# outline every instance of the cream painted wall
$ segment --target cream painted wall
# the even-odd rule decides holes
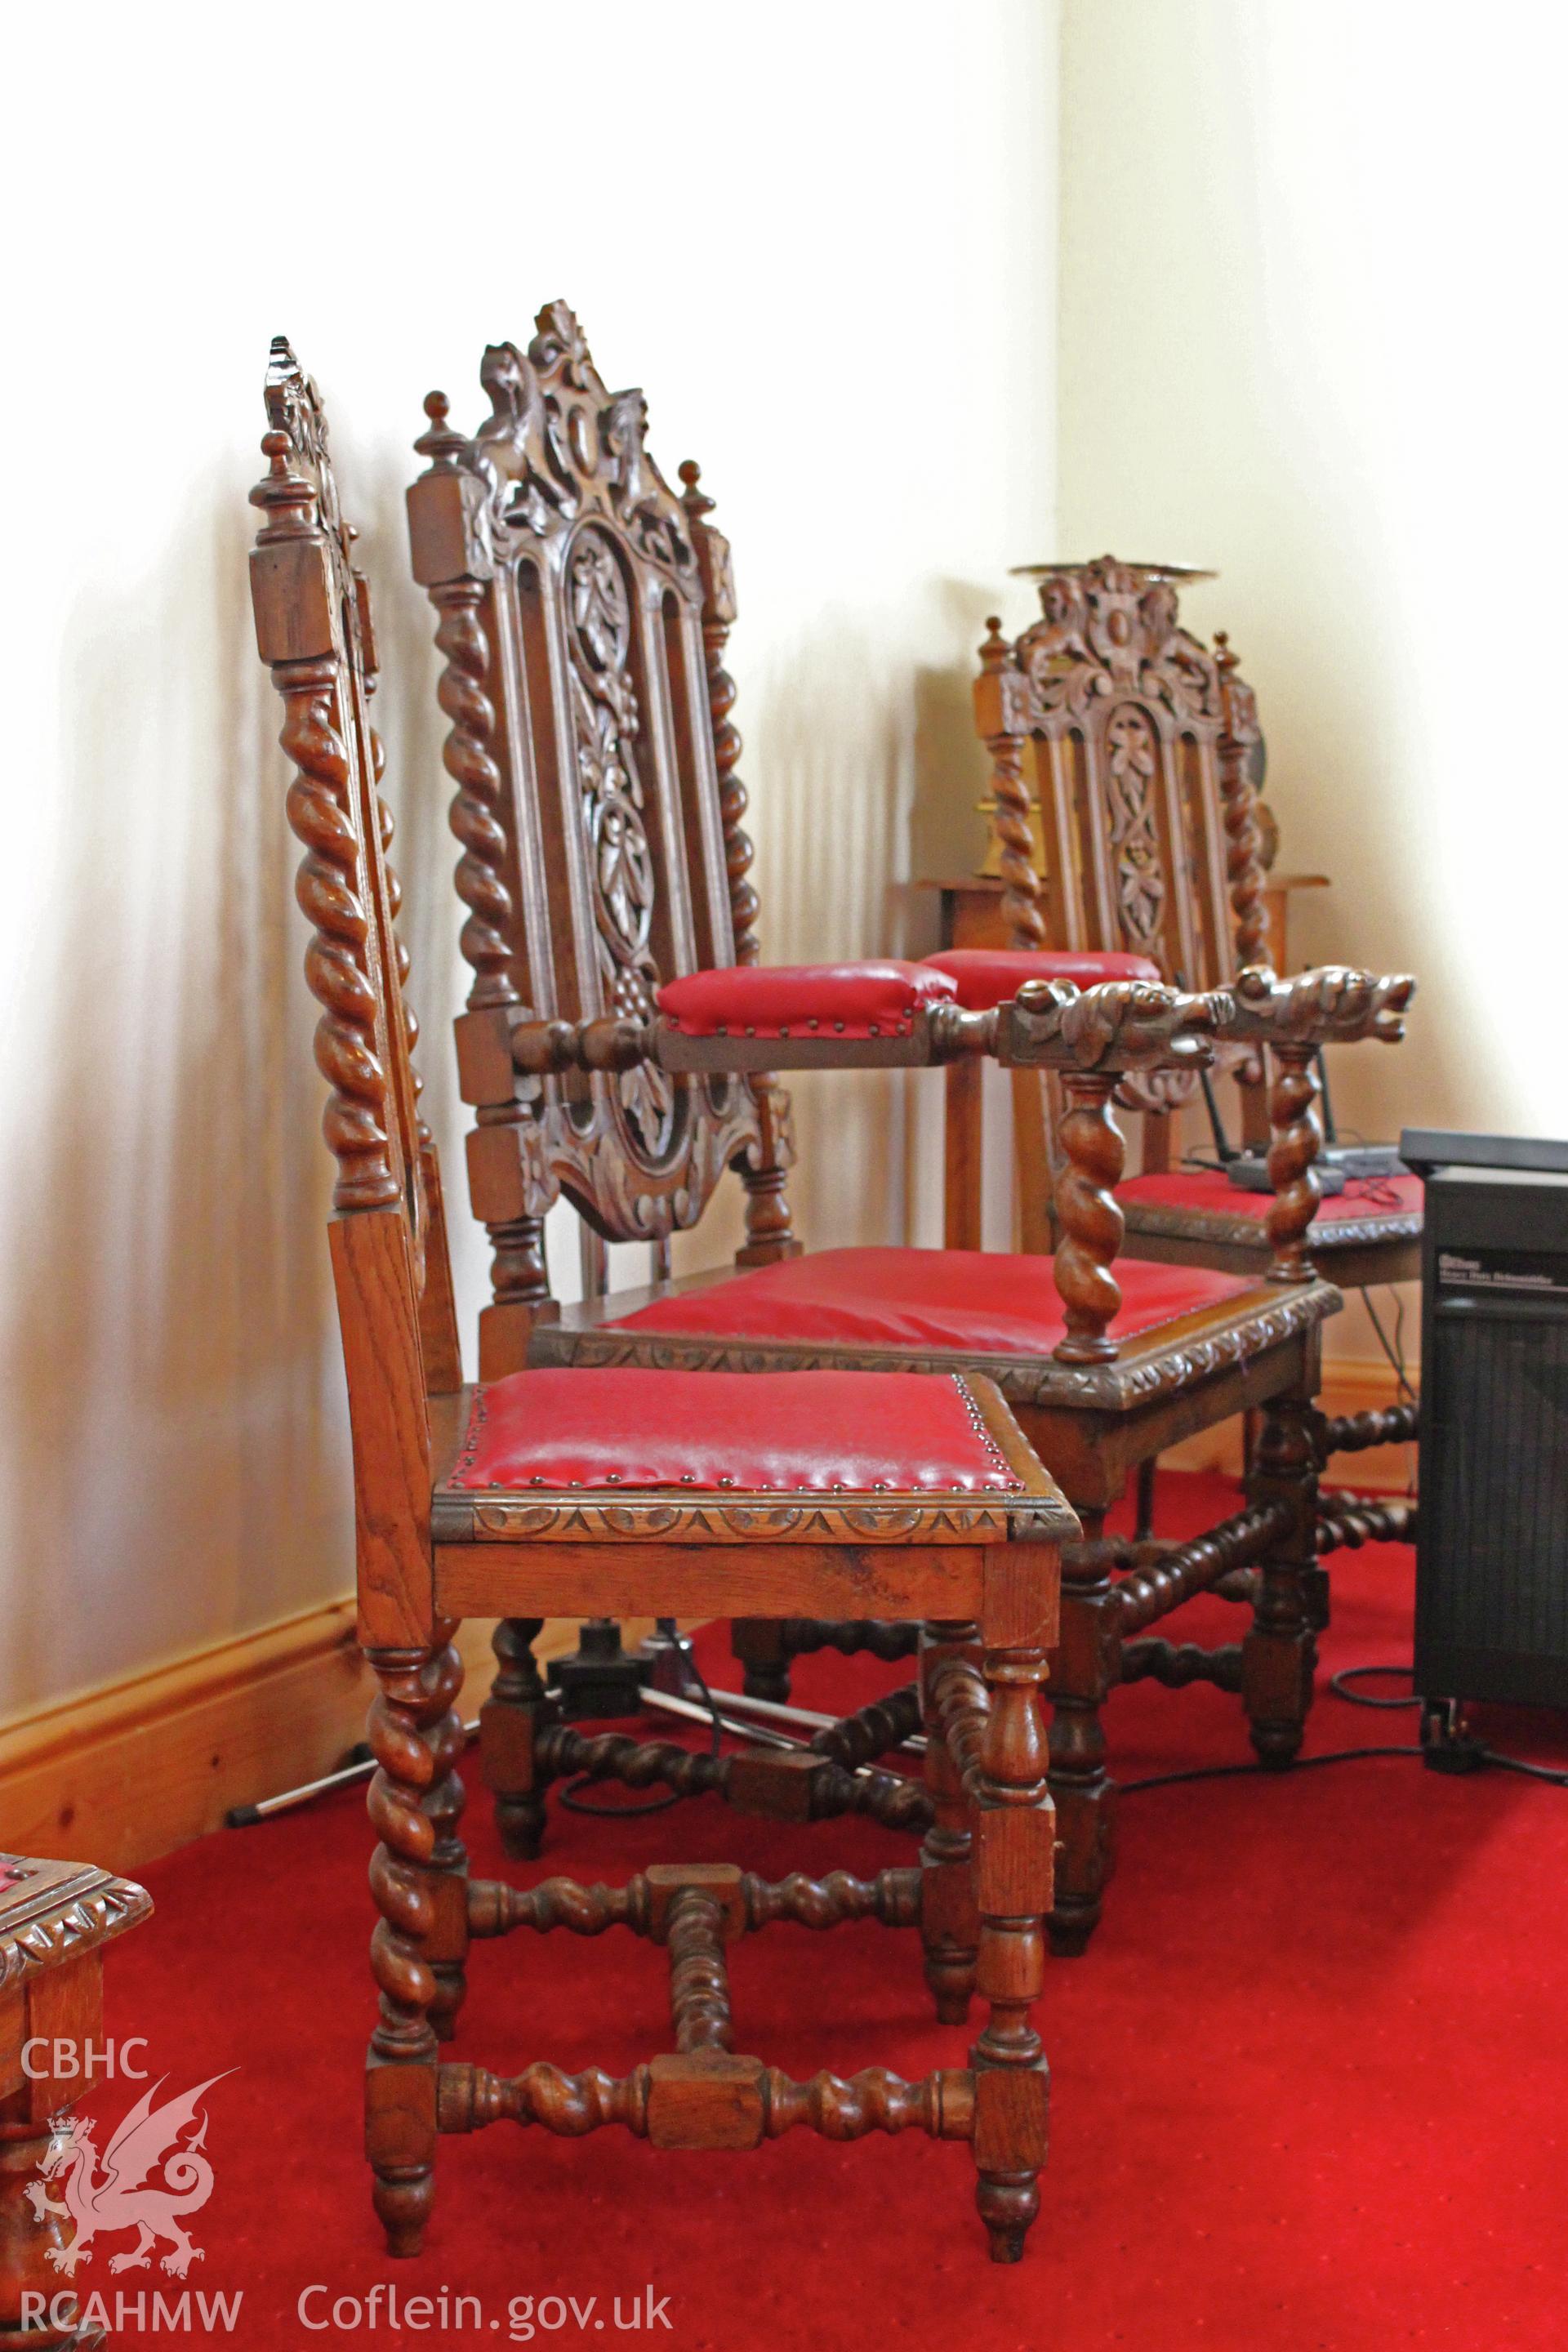
[[[1422,987],[1405,1048],[1342,1055],[1341,1117],[1385,1137],[1405,1121],[1553,1134],[1568,1132],[1568,1066],[1556,1045],[1562,877],[1568,868],[1568,756],[1557,714],[1561,583],[1568,520],[1561,351],[1568,159],[1561,126],[1568,25],[1560,10],[1352,0],[1066,0],[1062,55],[1059,490],[1060,551],[1173,558],[1219,567],[1224,578],[1183,600],[1197,627],[1228,626],[1259,695],[1285,868],[1329,871],[1336,887],[1306,905],[1294,939],[1301,961],[1337,957],[1416,971]],[[1370,1353],[1366,1333],[1345,1317],[1338,1344]]]
[[[906,887],[912,867],[970,856],[976,769],[966,736],[970,652],[1005,563],[1052,537],[1057,14],[1053,0],[921,0],[763,9],[607,0],[575,19],[515,4],[438,14],[328,3],[297,21],[169,5],[35,13],[8,37],[14,107],[3,167],[13,246],[5,401],[8,784],[0,811],[0,960],[9,1143],[0,1172],[4,1376],[0,1711],[17,1708],[336,1595],[352,1579],[342,1391],[322,1233],[328,1192],[272,697],[256,660],[244,578],[267,339],[281,327],[321,381],[378,606],[389,751],[432,1110],[461,1212],[461,1160],[447,1024],[461,991],[426,610],[407,578],[401,507],[424,391],[439,382],[474,415],[482,343],[527,334],[540,301],[572,299],[609,380],[646,382],[663,465],[697,452],[737,549],[743,615],[732,644],[770,954],[882,950],[930,921]],[[810,1170],[795,1196],[814,1239],[936,1234],[931,1103],[871,1080],[799,1091]],[[458,1279],[469,1329],[484,1262],[458,1213]],[[554,1236],[559,1286],[571,1287],[574,1253]]]

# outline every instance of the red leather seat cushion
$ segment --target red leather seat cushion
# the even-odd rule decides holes
[[[950,974],[956,985],[959,1003],[971,1010],[985,1010],[1011,999],[1024,983],[1032,980],[1063,980],[1086,988],[1114,981],[1162,981],[1160,967],[1149,958],[1120,951],[1017,950],[993,949],[959,949],[942,951],[925,960],[932,967]]]
[[[658,995],[658,1009],[685,1036],[800,1034],[817,1033],[859,1037],[909,1034],[917,1006],[952,1000],[956,992],[952,978],[921,963],[885,960],[853,963],[772,967],[728,967],[695,971],[663,985]]]
[[[1265,1220],[1273,1196],[1247,1191],[1230,1184],[1223,1171],[1185,1170],[1133,1178],[1118,1185],[1116,1198],[1126,1213],[1142,1204],[1174,1210],[1189,1209],[1212,1214]],[[1419,1176],[1348,1180],[1344,1192],[1321,1200],[1316,1220],[1326,1224],[1347,1220],[1373,1220],[1379,1215],[1418,1218],[1423,1212],[1424,1186]]]
[[[1048,1353],[1065,1335],[1066,1322],[1049,1257],[997,1253],[870,1247],[827,1250],[748,1271],[727,1280],[663,1298],[620,1319],[615,1328],[742,1339],[840,1342],[872,1348],[1038,1357]],[[1194,1268],[1129,1260],[1114,1268],[1124,1298],[1111,1335],[1122,1340],[1254,1286],[1247,1279]]]
[[[450,1486],[462,1488],[538,1486],[832,1493],[1018,1491],[1021,1483],[986,1430],[966,1384],[954,1376],[832,1371],[759,1374],[585,1368],[527,1370],[476,1391],[468,1431]]]

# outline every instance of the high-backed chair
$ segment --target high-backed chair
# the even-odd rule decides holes
[[[1054,1834],[1037,1697],[1056,1623],[1058,1546],[1074,1521],[988,1381],[826,1372],[799,1381],[631,1370],[521,1370],[468,1388],[461,1381],[436,1149],[420,1122],[377,741],[368,713],[375,670],[367,587],[353,569],[315,391],[279,341],[267,380],[268,472],[250,495],[264,517],[251,562],[258,647],[286,707],[281,740],[296,770],[288,813],[305,850],[296,892],[312,928],[305,972],[321,1008],[315,1055],[331,1089],[323,1128],[339,1169],[330,1237],[347,1373],[354,1465],[360,1638],[381,1687],[370,1718],[379,2012],[366,2074],[367,2147],[391,2252],[417,2252],[431,2205],[436,2138],[507,2118],[572,2136],[616,2122],[662,2148],[752,2147],[802,2125],[837,2139],[910,2127],[973,2144],[980,2210],[995,2259],[1016,2260],[1037,2210],[1046,2129],[1046,2071],[1029,2006],[1039,1990]],[[920,1867],[771,1884],[735,1867],[657,1865],[620,1887],[470,1883],[460,1840],[461,1668],[451,1634],[468,1612],[723,1613],[740,1594],[775,1613],[875,1607],[921,1619],[927,1790],[880,1776],[931,1826]],[[724,1954],[736,1937],[782,1918],[820,1927],[860,1916],[921,1928],[942,2013],[960,2017],[978,1989],[989,2013],[967,2063],[908,2083],[881,2071],[797,2081],[736,2050]],[[591,1936],[618,1925],[668,1949],[675,2050],[618,2079],[534,2063],[512,2079],[438,2057],[461,2005],[469,1940],[527,1927]],[[687,1756],[707,1784],[801,1818],[857,1804],[867,1786],[826,1756]],[[647,1119],[680,1118],[684,1087],[651,1075],[635,1099]],[[593,643],[605,608],[587,583],[580,625]]]
[[[930,960],[957,979],[961,1002],[976,1006],[1005,1000],[1031,973],[1070,968],[1082,984],[1119,976],[1131,956],[1143,974],[1197,990],[1228,986],[1242,969],[1268,962],[1266,883],[1254,778],[1262,740],[1254,695],[1223,635],[1212,651],[1180,625],[1175,588],[1163,573],[1106,558],[1056,569],[1039,583],[1042,617],[1010,643],[990,620],[974,690],[976,726],[990,752],[1005,949],[946,950]],[[1143,1169],[1120,1187],[1127,1255],[1246,1274],[1267,1267],[1268,1195],[1232,1186],[1222,1167],[1173,1166],[1172,1117],[1195,1099],[1196,1078],[1190,1073],[1124,1088],[1123,1102],[1143,1111]],[[1319,1269],[1342,1288],[1404,1280],[1418,1274],[1421,1180],[1402,1175],[1349,1181],[1343,1192],[1320,1199],[1310,1242]],[[1219,1065],[1238,1081],[1241,1139],[1255,1149],[1268,1144],[1267,1075],[1255,1050],[1220,1047]],[[1050,1198],[1037,1113],[1020,1120],[1020,1185],[1026,1238],[1049,1247],[1039,1210]],[[978,1233],[978,1196],[954,1188],[948,1236],[961,1244]],[[960,1094],[968,1071],[950,1078],[961,1126],[973,1115]]]
[[[1214,989],[1268,960],[1267,885],[1256,786],[1263,752],[1255,697],[1223,632],[1212,651],[1180,625],[1176,591],[1168,574],[1108,558],[1055,568],[1038,584],[1042,617],[1011,643],[991,619],[974,686],[975,724],[992,759],[992,813],[1006,949],[945,950],[929,960],[956,981],[961,1003],[976,1009],[1005,999],[1030,975],[1068,971],[1086,986],[1133,969],[1186,986]],[[1119,1189],[1127,1256],[1247,1275],[1268,1265],[1269,1195],[1233,1186],[1223,1166],[1173,1164],[1173,1127],[1198,1085],[1193,1072],[1126,1081],[1118,1100],[1142,1112],[1142,1169]],[[1309,1237],[1313,1262],[1341,1288],[1409,1280],[1418,1273],[1423,1188],[1417,1176],[1351,1177],[1341,1192],[1320,1198]],[[945,1233],[951,1245],[979,1238],[977,1070],[971,1063],[948,1074]],[[1050,1118],[1032,1073],[1014,1078],[1015,1141],[1023,1247],[1051,1247]],[[1320,1459],[1415,1436],[1418,1408],[1405,1401],[1381,1412],[1319,1420]],[[1245,1044],[1219,1048],[1219,1064],[1237,1083],[1240,1141],[1255,1151],[1268,1139],[1266,1055]],[[1152,1524],[1152,1458],[1139,1475],[1139,1530]],[[1307,1062],[1295,1083],[1316,1091],[1315,1066]]]
[[[1258,1753],[1284,1764],[1298,1749],[1311,1680],[1313,1458],[1309,1434],[1321,1320],[1340,1301],[1303,1257],[1315,1140],[1294,1076],[1279,1087],[1271,1260],[1257,1278],[1117,1260],[1121,1153],[1110,1097],[1133,1076],[1173,1083],[1222,1036],[1237,1051],[1276,1037],[1293,1075],[1324,1035],[1395,1035],[1410,984],[1335,972],[1282,987],[1265,974],[1210,1000],[1133,980],[1080,995],[1064,980],[984,1013],[964,1013],[949,975],[899,963],[789,970],[760,965],[724,646],[736,611],[728,549],[691,464],[678,499],[647,453],[642,394],[607,391],[570,310],[544,309],[530,347],[492,346],[480,370],[491,413],[471,438],[452,428],[444,395],[427,401],[426,471],[408,493],[415,570],[438,611],[468,953],[476,981],[458,1031],[473,1203],[496,1244],[495,1297],[485,1326],[493,1362],[773,1371],[830,1367],[984,1374],[1005,1392],[1084,1523],[1066,1562],[1064,1638],[1052,1674],[1051,1781],[1063,1841],[1051,1930],[1056,1949],[1080,1951],[1098,1916],[1110,1860],[1110,1790],[1099,1706],[1117,1679],[1205,1677],[1241,1693]],[[962,1061],[989,1019],[989,1049],[1016,1067],[1057,1070],[1064,1096],[1056,1259],[881,1247],[800,1254],[783,1209],[788,1122],[774,1073],[788,1068]],[[1271,1416],[1249,1507],[1160,1566],[1103,1538],[1103,1518],[1137,1465],[1183,1436],[1256,1404]],[[728,1161],[748,1187],[752,1221],[740,1267],[566,1307],[550,1297],[540,1240],[543,1215],[563,1192],[600,1237],[656,1242],[697,1220]],[[791,1654],[825,1641],[901,1654],[910,1632],[862,1608],[847,1624],[753,1610],[734,1627],[751,1691],[781,1696]],[[1263,1570],[1250,1634],[1206,1656],[1132,1637],[1192,1591],[1251,1563]],[[514,1839],[536,1835],[535,1780],[509,1790],[502,1725],[527,1676],[530,1630],[503,1627],[489,1771]]]

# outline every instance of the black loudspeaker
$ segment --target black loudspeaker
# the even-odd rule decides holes
[[[1415,1686],[1432,1713],[1445,1702],[1488,1699],[1568,1707],[1568,1144],[1406,1130],[1400,1154],[1426,1181]]]

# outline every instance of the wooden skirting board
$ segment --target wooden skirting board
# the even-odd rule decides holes
[[[353,1602],[344,1599],[49,1706],[0,1728],[0,1846],[42,1857],[85,1860],[124,1873],[221,1827],[226,1811],[335,1769],[363,1734],[371,1683],[353,1645]],[[1392,1370],[1380,1363],[1339,1362],[1327,1367],[1322,1406],[1336,1414],[1387,1405],[1397,1398]],[[1387,1447],[1343,1460],[1331,1475],[1361,1491],[1404,1491],[1410,1473],[1405,1448]],[[1233,1423],[1186,1444],[1163,1458],[1171,1467],[1240,1469],[1239,1423]],[[458,1637],[468,1675],[463,1713],[473,1716],[490,1679],[489,1622],[466,1622]],[[550,1622],[535,1649],[545,1659],[575,1646],[576,1626],[565,1620]],[[627,1644],[643,1638],[648,1620],[626,1626]]]
[[[0,1847],[41,1857],[90,1860],[112,1871],[127,1872],[220,1827],[228,1811],[336,1769],[362,1737],[374,1684],[353,1644],[353,1601],[346,1598],[58,1703],[0,1727]],[[464,1624],[458,1639],[468,1677],[461,1703],[466,1717],[475,1715],[493,1673],[489,1621]],[[576,1646],[575,1623],[552,1620],[534,1647],[544,1659]],[[652,1621],[639,1620],[626,1628],[628,1643],[642,1639]]]

